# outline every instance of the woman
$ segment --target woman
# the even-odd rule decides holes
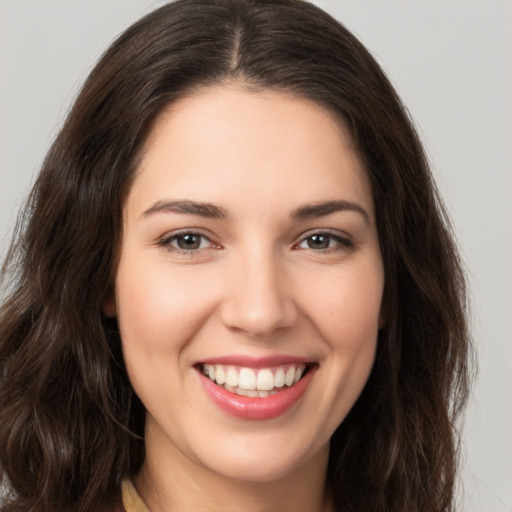
[[[448,224],[416,134],[396,94],[374,60],[350,33],[318,8],[302,1],[180,0],[151,13],[118,38],[91,73],[50,152],[31,195],[20,234],[4,266],[4,279],[13,276],[0,318],[1,388],[0,461],[13,495],[5,499],[4,510],[158,510],[452,510],[457,458],[455,421],[466,400],[468,385],[464,281]]]

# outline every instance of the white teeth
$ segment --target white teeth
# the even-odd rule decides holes
[[[216,367],[215,376],[215,381],[220,385],[224,384],[226,381],[226,375],[223,368],[220,365]]]
[[[263,369],[258,372],[257,381],[257,389],[264,391],[271,391],[274,387],[274,376],[270,369]]]
[[[237,387],[239,383],[239,378],[238,373],[235,368],[231,367],[229,367],[226,374],[226,379],[225,381],[226,385],[233,387]]]
[[[285,384],[285,373],[283,368],[279,368],[276,372],[274,376],[274,387],[279,388],[284,386]]]
[[[292,366],[290,366],[287,371],[285,377],[285,383],[288,387],[289,386],[293,385],[295,376],[295,368]]]
[[[204,364],[202,370],[204,374],[219,385],[224,387],[228,391],[244,396],[259,397],[265,397],[270,396],[281,390],[285,386],[289,387],[300,381],[305,369],[305,364],[297,365],[291,364],[274,368],[252,369],[254,368],[230,366],[218,364],[212,365]]]
[[[250,368],[241,368],[238,379],[239,379],[238,386],[244,389],[249,390],[256,390],[256,376],[254,371]]]
[[[270,391],[247,390],[241,387],[232,388],[228,386],[223,386],[229,391],[241,396],[256,397],[262,398],[267,397],[270,395],[278,393],[276,392],[278,391],[274,391],[268,392]]]

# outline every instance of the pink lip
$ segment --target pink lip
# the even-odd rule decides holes
[[[253,368],[264,368],[287,364],[305,364],[313,361],[301,357],[285,355],[276,355],[260,357],[255,357],[240,355],[227,355],[225,356],[221,356],[200,361],[200,363],[213,365],[216,364],[220,364]]]
[[[222,387],[216,384],[204,375],[198,372],[199,377],[207,393],[220,409],[229,414],[235,417],[247,420],[265,420],[277,417],[283,414],[287,411],[300,400],[306,390],[314,375],[316,367],[312,367],[301,380],[292,386],[281,391],[271,396],[263,398],[256,398],[237,395],[226,390]],[[246,360],[242,366],[247,366]],[[222,362],[227,361],[222,358]],[[291,360],[287,358],[287,363]]]

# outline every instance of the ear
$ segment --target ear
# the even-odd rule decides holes
[[[105,295],[103,299],[102,306],[102,310],[103,314],[107,317],[114,318],[117,316],[117,309],[115,292],[113,287],[109,287],[109,289]]]

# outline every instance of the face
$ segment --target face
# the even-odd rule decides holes
[[[125,361],[132,385],[147,409],[146,426],[147,459],[169,467],[177,463],[237,480],[261,482],[283,478],[305,468],[326,467],[329,439],[360,395],[374,362],[384,280],[371,191],[366,172],[341,124],[325,109],[309,101],[274,92],[249,92],[241,88],[211,88],[176,102],[160,116],[150,136],[124,208],[124,232],[115,282],[115,297],[105,303],[105,312],[118,318]]]

